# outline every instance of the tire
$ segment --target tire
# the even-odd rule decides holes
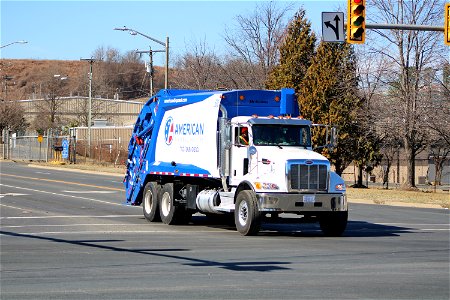
[[[193,213],[189,211],[183,206],[176,206],[174,202],[174,190],[173,183],[166,183],[162,188],[159,194],[159,209],[161,220],[164,223],[169,225],[182,224],[187,224],[190,220]]]
[[[325,215],[320,218],[320,227],[322,231],[325,236],[336,237],[341,236],[345,230],[347,225],[348,217],[348,211],[344,211],[346,212],[333,212]]]
[[[159,209],[159,204],[160,200],[159,197],[161,186],[155,182],[148,182],[145,187],[143,193],[143,198],[142,202],[143,206],[143,213],[146,220],[150,222],[157,222],[161,221]]]
[[[236,228],[243,236],[255,235],[258,233],[261,227],[261,220],[262,216],[258,209],[258,206],[256,196],[254,192],[249,190],[242,190],[237,196],[235,206],[235,222]]]

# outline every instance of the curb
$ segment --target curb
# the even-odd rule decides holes
[[[29,167],[45,169],[52,170],[65,171],[81,173],[94,174],[112,176],[118,177],[122,177],[122,179],[125,175],[125,173],[123,174],[108,172],[96,171],[79,169],[65,168],[61,167],[45,166],[38,165],[32,164],[28,164]]]

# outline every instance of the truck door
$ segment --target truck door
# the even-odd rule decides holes
[[[233,180],[239,183],[244,175],[248,173],[249,167],[249,161],[247,157],[247,153],[249,145],[251,142],[248,126],[242,125],[233,126],[232,133],[232,141],[233,141],[231,149],[231,183],[233,186]]]

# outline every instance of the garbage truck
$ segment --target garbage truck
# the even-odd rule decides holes
[[[281,219],[281,214],[295,214],[299,219],[320,224],[321,231],[327,236],[341,236],[347,226],[348,208],[344,180],[331,170],[329,160],[314,150],[311,140],[311,130],[317,125],[301,117],[294,90],[289,88],[278,90],[186,90],[164,89],[149,99],[142,109],[136,121],[128,148],[127,170],[124,180],[127,204],[137,206],[142,204],[144,217],[151,222],[161,221],[166,224],[187,224],[194,213],[201,213],[211,217],[228,214],[233,219],[237,230],[243,235],[257,235],[266,220]],[[336,131],[327,127],[327,143],[332,144],[336,137]]]

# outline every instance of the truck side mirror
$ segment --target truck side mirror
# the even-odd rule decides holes
[[[326,129],[325,136],[326,142],[325,140],[325,145],[320,145],[315,147],[314,150],[318,150],[324,148],[333,149],[337,144],[337,127],[329,125],[317,124],[312,124],[312,127],[321,127]]]
[[[338,139],[337,132],[337,128],[333,126],[332,128],[331,126],[330,140],[329,147],[331,148],[335,148],[337,145],[337,137]]]

